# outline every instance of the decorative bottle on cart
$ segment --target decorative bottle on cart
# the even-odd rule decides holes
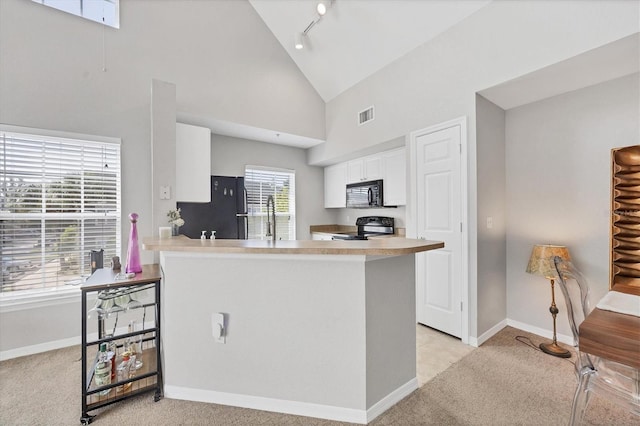
[[[142,267],[140,261],[140,255],[138,241],[137,225],[138,213],[132,213],[128,216],[131,222],[131,227],[129,239],[127,257],[125,273],[137,273],[142,272]]]
[[[100,387],[112,384],[111,383],[111,361],[108,356],[107,349],[107,343],[104,342],[100,344],[99,351],[98,362],[95,367],[94,374],[96,385]],[[110,388],[104,390],[100,392],[100,395],[104,396],[108,394],[111,390]]]
[[[122,382],[131,378],[131,373],[130,369],[131,365],[131,359],[130,361],[131,354],[125,350],[122,355],[122,359],[117,368],[117,378],[118,382]],[[118,391],[127,391],[131,387],[132,383],[131,382],[118,386]]]

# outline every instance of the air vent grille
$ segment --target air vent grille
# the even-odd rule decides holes
[[[372,106],[358,113],[358,125],[362,125],[373,120],[374,118],[374,106]]]

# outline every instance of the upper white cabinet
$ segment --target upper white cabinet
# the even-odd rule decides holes
[[[347,170],[347,163],[341,163],[330,166],[324,168],[324,204],[325,208],[342,208],[346,207],[346,192]]]
[[[176,123],[176,150],[175,154],[176,168],[176,187],[175,191],[176,201],[189,202],[211,202],[210,180],[211,172],[211,129],[180,123]]]
[[[325,167],[324,172],[325,186],[324,191],[325,208],[346,208],[346,184],[379,179],[383,179],[383,200],[385,206],[397,206],[406,205],[406,147],[388,151]]]
[[[382,153],[383,175],[383,200],[385,206],[395,206],[406,205],[406,147],[393,150]]]
[[[364,181],[368,181],[382,178],[382,159],[380,155],[377,154],[353,160],[348,162],[348,179],[347,183],[354,183]]]

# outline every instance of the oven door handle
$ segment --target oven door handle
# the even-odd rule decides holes
[[[368,204],[370,207],[373,203],[373,193],[372,188],[368,188]]]

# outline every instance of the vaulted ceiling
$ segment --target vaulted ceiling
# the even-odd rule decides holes
[[[490,2],[489,0],[334,0],[325,15],[318,21],[319,16],[316,10],[317,0],[248,0],[322,98],[327,102],[372,74],[443,32]],[[317,21],[303,38],[304,48],[298,51],[294,46],[295,33],[302,33],[313,21]]]
[[[317,0],[248,0],[324,101],[328,102],[384,67],[437,36],[489,4],[492,0],[333,0],[326,14],[320,20],[316,10]],[[508,82],[478,92],[501,107],[507,109],[639,71],[640,33],[566,60]],[[308,148],[322,141],[229,123],[208,123],[215,133],[304,148]],[[298,51],[294,46],[295,35],[307,30],[307,34],[303,38],[304,48]]]

